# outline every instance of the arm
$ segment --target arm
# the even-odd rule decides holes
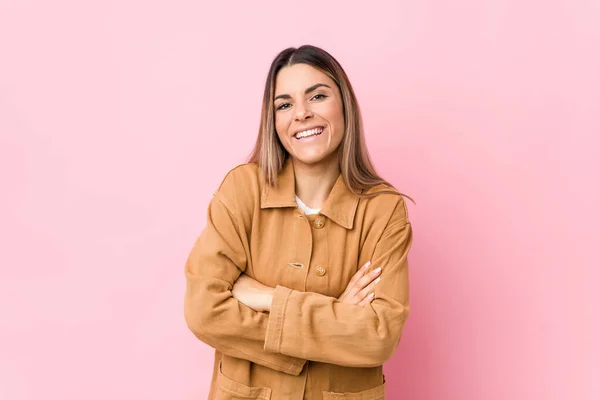
[[[186,282],[186,291],[184,301],[184,309],[186,322],[191,331],[202,341],[226,355],[247,360],[280,371],[295,375],[300,373],[306,361],[292,356],[265,352],[263,348],[268,322],[268,315],[251,309],[234,299],[231,292],[233,284],[246,267],[247,257],[239,235],[245,234],[235,217],[225,204],[228,200],[218,191],[210,202],[206,226],[197,240],[186,262],[185,268]]]
[[[403,327],[409,313],[408,271],[407,257],[412,241],[412,229],[407,217],[404,204],[401,200],[397,205],[381,237],[376,245],[371,259],[373,267],[382,267],[381,279],[375,289],[375,297],[371,304],[362,307],[343,303],[334,298],[315,293],[295,291],[278,285],[274,291],[265,344],[265,351],[350,367],[368,367],[381,365],[392,356],[401,338]]]
[[[273,298],[274,288],[267,286],[248,276],[242,273],[235,282],[232,289],[232,295],[240,302],[254,310],[260,312],[270,312]],[[371,303],[374,297],[373,289],[380,279],[379,275],[381,271],[379,267],[367,274],[367,269],[371,265],[370,261],[362,266],[355,274],[338,300],[347,304],[358,305],[363,307]]]

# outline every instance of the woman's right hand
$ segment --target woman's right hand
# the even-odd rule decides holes
[[[373,301],[374,295],[372,291],[373,287],[378,283],[381,278],[379,276],[381,272],[381,266],[366,274],[366,272],[371,264],[370,260],[357,271],[350,281],[345,290],[338,299],[340,301],[347,304],[356,304],[363,307]]]

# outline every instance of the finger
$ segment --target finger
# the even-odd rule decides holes
[[[374,280],[367,286],[358,293],[356,297],[357,297],[361,300],[368,296],[371,291],[372,293],[372,291],[374,287],[381,279],[381,277],[378,277]]]
[[[363,277],[371,264],[371,262],[367,261],[353,276],[347,286],[347,288],[352,288],[356,283],[359,279]]]
[[[359,304],[359,305],[363,307],[370,303],[371,303],[374,298],[374,293],[372,292],[362,300]]]
[[[363,289],[377,278],[381,273],[381,267],[379,267],[367,274],[361,278],[359,280],[355,285],[356,291],[357,292]]]

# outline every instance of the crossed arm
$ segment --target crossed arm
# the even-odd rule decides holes
[[[375,273],[367,273],[369,266],[361,268],[338,299],[316,293],[295,291],[281,286],[269,288],[245,275],[246,253],[239,238],[242,230],[235,216],[216,192],[210,203],[206,227],[196,242],[186,262],[185,318],[189,327],[198,338],[224,354],[243,359],[290,374],[298,375],[307,359],[347,366],[363,367],[380,365],[392,355],[400,339],[403,326],[409,312],[407,255],[412,239],[411,228],[403,213],[394,213],[371,258],[375,270],[379,269],[380,281],[374,282]],[[378,289],[376,295],[369,297],[375,283]]]
[[[242,273],[233,285],[232,294],[237,300],[257,312],[270,312],[275,288],[267,286]],[[379,276],[382,270],[381,266],[369,272],[367,272],[371,262],[367,262],[357,271],[338,300],[343,303],[357,305],[363,307],[371,303],[374,297],[373,287],[380,281]]]

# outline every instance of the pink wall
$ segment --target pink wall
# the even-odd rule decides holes
[[[203,226],[208,200],[227,170],[241,162],[255,140],[264,78],[271,60],[283,47],[311,43],[329,50],[346,67],[362,106],[370,149],[380,173],[418,201],[410,209],[416,235],[411,259],[412,314],[396,357],[386,366],[390,399],[460,400],[533,399],[600,399],[600,315],[598,294],[600,110],[600,4],[594,0],[532,1],[405,1],[355,2],[214,2],[209,6],[197,1],[108,1],[102,2],[18,0],[0,2],[0,271],[0,399],[202,399],[207,395],[213,353],[187,330],[183,318],[183,262]]]

